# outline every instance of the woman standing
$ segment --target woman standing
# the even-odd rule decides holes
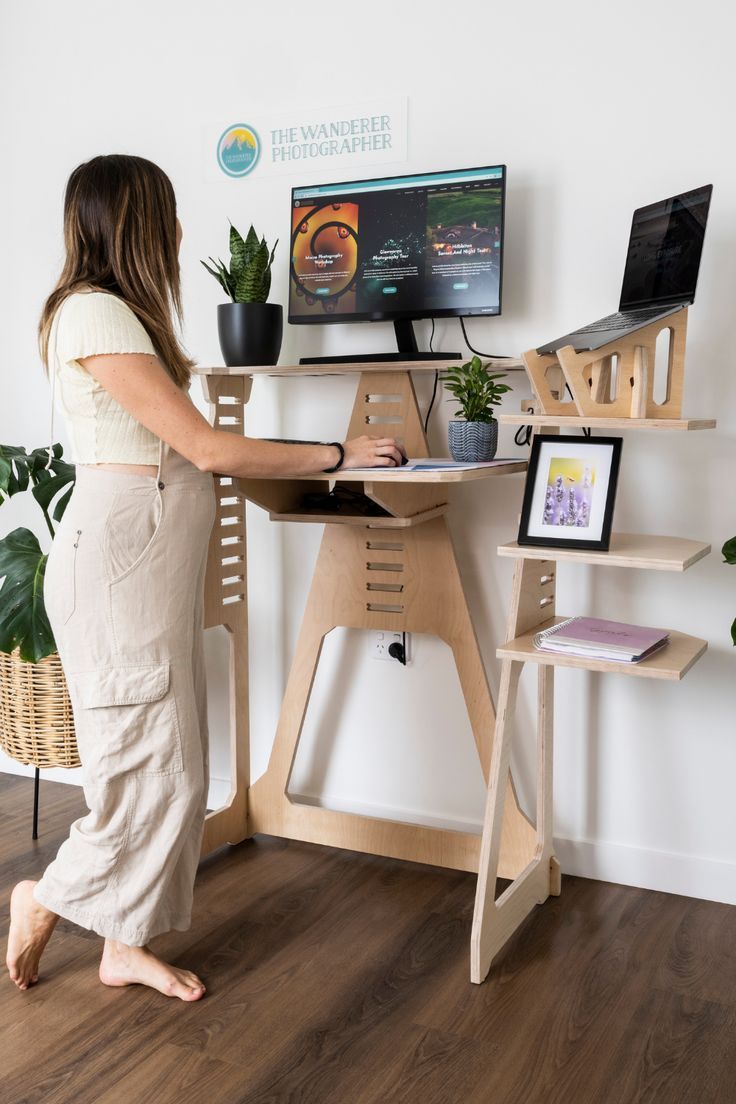
[[[43,596],[71,694],[88,813],[71,824],[70,833],[39,881],[22,881],[13,889],[6,963],[12,980],[22,990],[38,980],[40,957],[61,915],[105,938],[99,976],[106,985],[144,984],[185,1000],[199,999],[206,989],[195,973],[161,962],[146,945],[157,933],[190,927],[193,887],[202,840],[208,784],[208,739],[203,647],[203,591],[208,542],[217,507],[213,472],[239,477],[309,474],[344,467],[400,465],[403,451],[393,439],[364,436],[339,444],[284,444],[236,436],[211,426],[188,397],[192,366],[175,335],[173,318],[182,319],[178,252],[182,234],[171,181],[155,163],[129,155],[106,155],[79,165],[68,180],[64,204],[65,265],[56,287],[45,303],[39,327],[39,344],[46,369],[52,371],[52,443],[54,390],[57,385],[76,464],[76,484],[48,556]]]

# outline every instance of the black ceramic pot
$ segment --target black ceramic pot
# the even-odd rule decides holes
[[[264,303],[224,303],[217,306],[219,344],[226,366],[276,365],[279,357],[283,331],[283,309],[280,304]]]

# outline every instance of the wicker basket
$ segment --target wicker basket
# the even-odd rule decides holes
[[[12,653],[0,651],[0,746],[5,753],[21,763],[44,767],[56,766],[70,768],[80,766],[71,704],[66,681],[58,653],[54,653],[35,663],[22,661],[17,647]]]

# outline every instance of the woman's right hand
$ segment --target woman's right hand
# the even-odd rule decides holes
[[[406,456],[405,448],[392,437],[375,437],[364,435],[344,442],[343,446],[345,454],[342,469],[355,468],[389,466],[400,466]]]

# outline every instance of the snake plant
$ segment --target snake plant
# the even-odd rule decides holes
[[[271,282],[271,268],[278,239],[270,251],[264,237],[259,240],[252,224],[245,240],[231,222],[230,227],[230,264],[228,268],[221,259],[216,260],[210,256],[209,259],[215,267],[211,267],[202,260],[201,262],[210,274],[214,276],[234,303],[265,303],[268,298]]]

